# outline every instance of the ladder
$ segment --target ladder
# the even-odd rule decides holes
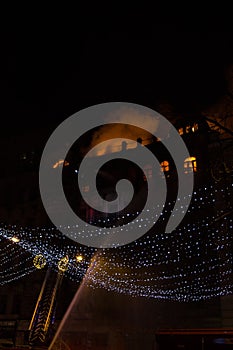
[[[51,338],[53,335],[53,325],[55,320],[56,304],[58,292],[60,288],[63,278],[64,272],[60,270],[57,272],[52,271],[51,268],[48,268],[40,291],[29,328],[29,345],[33,347],[36,346],[47,346],[51,340]]]

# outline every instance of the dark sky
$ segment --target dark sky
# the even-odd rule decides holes
[[[17,129],[43,128],[51,124],[57,124],[78,110],[96,103],[115,101],[135,102],[155,108],[158,100],[165,100],[173,104],[180,110],[200,109],[204,106],[212,103],[225,92],[224,69],[232,59],[232,42],[233,34],[227,26],[216,28],[211,26],[197,27],[190,30],[185,25],[181,26],[178,18],[172,21],[166,14],[162,17],[155,13],[145,12],[139,7],[129,8],[119,15],[113,10],[96,15],[88,12],[83,14],[84,21],[80,22],[80,17],[63,23],[62,17],[51,23],[49,19],[31,17],[26,22],[22,20],[19,24],[5,27],[2,34],[1,83],[1,119],[8,129]]]

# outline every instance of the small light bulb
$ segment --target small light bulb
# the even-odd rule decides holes
[[[81,262],[83,260],[83,256],[81,255],[77,255],[76,257],[76,261],[79,262]]]
[[[18,237],[14,236],[15,237],[12,237],[9,239],[15,243],[18,243],[20,240]]]

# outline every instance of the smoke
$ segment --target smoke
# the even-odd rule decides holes
[[[90,156],[100,156],[106,154],[117,152],[121,151],[123,145],[117,140],[113,140],[116,138],[127,138],[132,140],[132,142],[127,142],[127,149],[131,149],[137,147],[137,141],[139,138],[142,140],[142,144],[146,145],[152,142],[153,138],[152,133],[156,132],[158,128],[158,119],[154,116],[147,114],[141,114],[142,112],[133,108],[125,107],[114,112],[114,119],[118,124],[108,124],[104,125],[98,129],[98,131],[94,133],[91,141],[89,149],[91,149],[95,146],[97,146],[94,150],[89,153]],[[139,120],[145,129],[139,128],[133,125]],[[99,147],[97,145],[105,140],[104,148],[101,144]],[[146,129],[151,130],[151,133],[145,130]]]

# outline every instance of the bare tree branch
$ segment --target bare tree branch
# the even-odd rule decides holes
[[[228,133],[232,136],[233,136],[233,131],[232,131],[221,124],[215,120],[211,118],[204,116],[205,119],[210,122],[214,124],[220,128],[221,129]]]

